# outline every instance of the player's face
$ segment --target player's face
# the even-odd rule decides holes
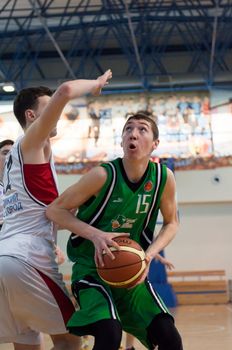
[[[9,152],[11,149],[12,145],[7,145],[3,146],[0,150],[0,171],[3,171],[5,160],[6,156]]]
[[[132,119],[126,123],[122,137],[122,145],[124,152],[124,157],[131,158],[138,158],[149,157],[154,149],[156,149],[159,143],[159,140],[153,140],[153,133],[151,125],[147,120],[139,119],[140,120]]]

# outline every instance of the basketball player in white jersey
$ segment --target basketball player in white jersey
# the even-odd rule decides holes
[[[6,156],[10,150],[14,142],[13,141],[9,139],[6,139],[0,142],[0,231],[3,223],[3,181],[2,183],[3,172]]]
[[[50,138],[56,134],[56,125],[65,105],[71,100],[89,93],[99,95],[102,89],[112,77],[112,72],[108,70],[96,80],[76,80],[63,83],[53,95],[50,89],[43,87],[23,89],[14,100],[14,114],[26,133],[16,141],[7,159],[3,177],[4,189],[4,222],[0,235],[0,343],[14,343],[14,350],[44,350],[41,339],[41,333],[50,334],[55,350],[76,350],[80,348],[80,339],[68,333],[65,325],[75,310],[69,298],[56,262],[55,246],[56,238],[56,229],[52,222],[47,219],[45,215],[46,208],[58,195],[50,142]]]

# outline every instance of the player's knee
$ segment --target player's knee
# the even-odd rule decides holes
[[[180,335],[174,324],[174,322],[171,316],[165,314],[161,314],[154,318],[154,319],[149,326],[147,331],[149,342],[153,344],[154,345],[158,345],[158,349],[161,350],[183,350],[182,340]]]
[[[161,340],[158,349],[161,350],[183,350],[182,341],[179,333],[175,327],[173,329],[165,335],[164,339]]]
[[[120,348],[121,340],[121,334],[120,334],[117,332],[111,332],[106,335],[105,333],[104,336],[104,341],[103,339],[95,338],[95,345],[93,349],[94,350],[117,350]]]
[[[120,322],[116,320],[103,320],[99,322],[98,322],[96,327],[94,337],[95,335],[95,342],[93,350],[118,350],[120,347],[121,340],[122,334],[122,330]]]

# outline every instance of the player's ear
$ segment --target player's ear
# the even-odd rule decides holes
[[[30,122],[30,123],[34,121],[36,118],[36,117],[33,110],[29,109],[28,108],[25,112],[25,117],[26,121]]]
[[[157,140],[153,140],[152,149],[153,152],[158,146],[160,141],[158,140],[160,139],[155,139]]]

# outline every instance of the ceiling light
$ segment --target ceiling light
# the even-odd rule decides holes
[[[8,93],[9,92],[13,92],[15,91],[15,87],[13,83],[5,83],[1,85],[3,86],[2,87],[3,91]]]

